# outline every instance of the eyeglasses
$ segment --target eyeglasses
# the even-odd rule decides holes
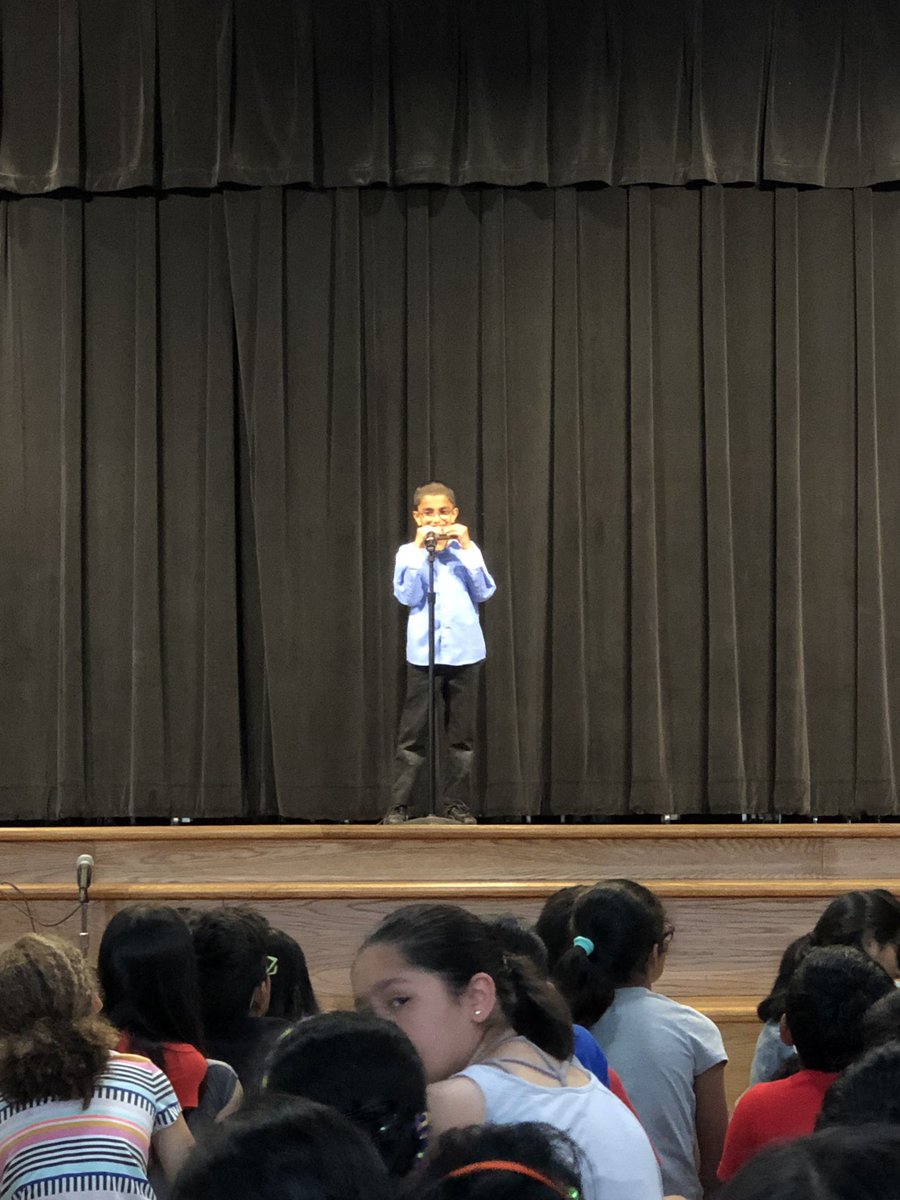
[[[276,975],[278,971],[278,958],[267,954],[266,969],[266,975],[269,977]]]

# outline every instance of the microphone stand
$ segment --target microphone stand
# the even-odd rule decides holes
[[[80,888],[79,893],[80,917],[79,946],[83,956],[87,958],[89,951],[88,908],[88,892],[87,888]]]
[[[428,556],[428,684],[427,707],[428,729],[428,750],[427,755],[428,779],[429,816],[436,817],[437,767],[436,741],[435,682],[435,593],[434,580],[437,539],[434,534],[429,534],[424,541]]]

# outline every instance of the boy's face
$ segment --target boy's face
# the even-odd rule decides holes
[[[413,511],[413,518],[417,526],[429,526],[440,527],[455,524],[458,516],[458,508],[453,506],[448,496],[440,494],[422,496],[417,509]]]

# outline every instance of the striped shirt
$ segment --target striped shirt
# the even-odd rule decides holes
[[[13,1104],[0,1098],[0,1200],[40,1200],[44,1198],[89,1197],[93,1200],[119,1200],[123,1197],[155,1198],[147,1174],[151,1137],[177,1120],[181,1110],[168,1078],[152,1063],[142,1057],[112,1053],[107,1068],[97,1081],[90,1104],[85,1110],[79,1100],[53,1100]]]

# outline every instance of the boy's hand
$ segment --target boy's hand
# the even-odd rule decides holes
[[[462,550],[468,549],[471,543],[468,529],[465,525],[459,523],[443,527],[441,534],[446,540],[457,540]]]
[[[429,534],[434,534],[439,540],[443,531],[439,527],[427,525],[421,525],[417,527],[415,539],[415,547],[425,549],[425,541]]]

